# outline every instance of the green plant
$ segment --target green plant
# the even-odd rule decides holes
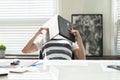
[[[6,50],[6,46],[4,44],[0,44],[0,50],[4,50],[5,51]]]

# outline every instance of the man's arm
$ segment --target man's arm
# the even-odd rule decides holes
[[[39,36],[38,35],[42,34],[42,30],[48,30],[48,28],[40,28],[36,34],[32,37],[22,50],[23,53],[30,53],[34,52],[38,50],[37,46],[34,44],[35,39]],[[40,42],[42,45],[42,40]]]
[[[79,47],[75,49],[74,52],[76,58],[79,59],[85,60],[86,59],[85,50],[82,40],[82,39],[78,31],[79,30],[71,30],[70,32],[75,36],[78,46]]]

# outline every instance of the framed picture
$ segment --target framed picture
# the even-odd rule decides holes
[[[71,19],[74,26],[73,27],[78,30],[82,38],[84,46],[86,51],[86,55],[89,56],[103,56],[103,21],[102,23],[103,19],[102,14],[72,14]]]

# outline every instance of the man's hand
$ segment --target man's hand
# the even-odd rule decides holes
[[[42,31],[42,30],[46,30],[48,32],[49,29],[47,28],[40,28],[36,33],[35,35],[38,36],[38,35],[43,34]]]
[[[78,30],[71,29],[70,32],[70,34],[73,34],[76,38],[76,39],[80,38],[81,40],[81,37]]]

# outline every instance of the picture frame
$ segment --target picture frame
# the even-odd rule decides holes
[[[71,21],[73,24],[73,28],[78,30],[81,36],[86,52],[86,56],[103,56],[103,18],[102,14],[72,14],[71,17]]]

